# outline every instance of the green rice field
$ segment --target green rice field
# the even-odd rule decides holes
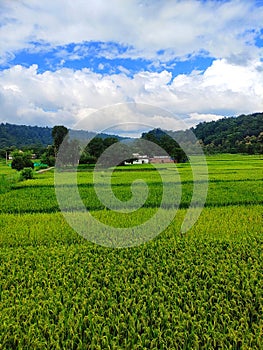
[[[263,349],[263,181],[263,155],[248,156],[223,154],[207,157],[209,184],[207,199],[203,211],[194,226],[186,233],[181,233],[181,226],[191,201],[193,185],[190,163],[176,164],[181,179],[182,195],[177,214],[169,226],[154,239],[139,246],[118,249],[99,246],[85,239],[69,226],[61,212],[56,197],[54,185],[54,170],[35,174],[32,180],[18,181],[17,173],[4,163],[0,163],[0,349],[188,349]],[[81,167],[78,173],[79,192],[85,206],[95,218],[111,226],[126,227],[146,222],[158,209],[162,192],[162,181],[157,171],[149,165],[121,167],[114,172],[111,179],[112,191],[121,201],[132,198],[131,183],[141,177],[148,185],[149,191],[147,199],[140,209],[131,214],[115,212],[107,209],[97,198],[92,179],[93,171]],[[168,164],[164,168],[166,182],[173,182],[173,166]],[[101,172],[101,187],[108,172]],[[69,185],[72,174],[69,170],[68,175]],[[172,199],[166,210],[171,210]]]

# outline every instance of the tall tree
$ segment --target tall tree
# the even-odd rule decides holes
[[[57,156],[57,155],[59,148],[67,134],[68,134],[68,130],[65,126],[59,125],[55,126],[54,126],[52,130],[52,135],[54,147],[55,156]]]

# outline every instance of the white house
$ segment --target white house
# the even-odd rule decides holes
[[[133,153],[132,155],[134,160],[132,160],[129,162],[125,161],[124,163],[125,165],[136,164],[147,164],[149,163],[149,159],[147,155],[141,155],[138,153]]]

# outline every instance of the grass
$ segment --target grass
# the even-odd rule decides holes
[[[35,179],[14,184],[0,195],[0,248],[0,349],[206,349],[222,348],[233,349],[259,349],[263,348],[262,333],[263,296],[262,287],[263,270],[262,193],[262,160],[260,156],[222,155],[207,157],[210,181],[206,205],[196,223],[186,234],[181,234],[180,229],[191,198],[192,188],[189,164],[177,165],[182,181],[182,208],[178,210],[175,220],[154,240],[132,248],[115,249],[98,246],[78,235],[66,222],[57,204],[54,188],[53,171],[35,175]],[[131,198],[130,183],[139,176],[149,184],[149,198],[144,206],[132,215],[123,215],[120,223],[120,214],[105,209],[97,199],[92,184],[92,172],[83,170],[78,174],[81,196],[93,215],[106,223],[117,226],[136,224],[142,219],[150,218],[157,209],[162,189],[158,173],[148,167],[146,172],[131,167],[127,170],[114,172],[111,181],[114,192],[123,200]],[[173,170],[167,165],[165,182],[173,181]],[[0,173],[7,176],[13,172],[2,163]],[[65,184],[69,186],[71,181],[69,173]],[[102,176],[101,186],[105,182]]]

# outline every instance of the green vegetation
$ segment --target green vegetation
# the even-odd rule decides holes
[[[11,165],[12,169],[19,171],[23,170],[25,168],[29,168],[33,169],[34,168],[34,164],[31,159],[32,157],[32,153],[30,152],[29,152],[16,151],[12,152],[12,160]]]
[[[156,148],[154,145],[158,145],[161,149],[165,150],[173,159],[180,163],[187,161],[187,157],[183,150],[182,150],[177,142],[170,136],[166,133],[160,129],[155,129],[153,130],[142,134],[142,139],[147,140],[153,143],[153,150],[149,150],[149,145],[147,148],[144,153],[146,153],[150,156],[158,155],[162,155],[163,154],[159,154],[160,150],[156,152]]]
[[[55,155],[57,155],[59,148],[62,143],[64,138],[65,138],[69,131],[67,128],[62,125],[57,125],[59,126],[54,126],[52,129],[52,135],[54,147],[54,151]]]
[[[263,113],[255,113],[247,115],[241,115],[237,117],[229,117],[214,121],[200,123],[191,130],[202,144],[207,154],[226,153],[259,154],[263,154]],[[51,165],[54,164],[54,156],[58,147],[57,140],[60,145],[59,132],[63,136],[67,130],[64,126],[56,126],[53,128],[7,124],[0,124],[0,158],[6,158],[6,152],[10,153],[18,148],[24,151],[31,150],[36,154],[38,158],[44,157],[44,162]],[[174,158],[182,162],[185,158],[185,155],[174,140],[169,139],[167,133],[178,141],[191,140],[190,130],[182,131],[168,131],[165,133],[159,129],[155,129],[142,135],[142,138],[155,142],[161,146],[164,150]],[[99,134],[86,149],[81,158],[81,163],[91,163],[95,161],[107,146],[123,138],[118,136],[110,136],[106,134]],[[71,139],[86,142],[96,136],[95,132],[91,132],[80,130],[71,131]],[[147,149],[146,155],[149,150]]]
[[[220,349],[263,349],[262,335],[263,293],[262,289],[263,267],[262,251],[263,245],[262,217],[263,213],[262,156],[224,155],[207,156],[209,172],[209,189],[206,205],[198,221],[185,235],[181,234],[180,228],[191,199],[192,189],[192,176],[189,163],[178,164],[177,168],[181,176],[182,192],[181,206],[174,220],[167,229],[152,241],[134,248],[114,249],[101,247],[87,241],[69,227],[59,209],[55,196],[53,171],[36,174],[34,179],[14,183],[10,186],[5,186],[16,172],[2,162],[0,169],[4,189],[0,194],[0,276],[0,349]],[[139,223],[143,217],[145,221],[154,214],[160,202],[162,187],[158,173],[151,165],[118,167],[111,179],[113,191],[118,198],[125,200],[131,198],[130,184],[137,178],[145,179],[149,187],[149,195],[143,207],[132,214],[117,214],[105,208],[96,197],[92,180],[92,167],[80,166],[78,174],[79,191],[86,206],[96,218],[113,226],[123,227]],[[165,164],[165,182],[173,181],[174,171],[171,164]],[[101,171],[101,187],[108,171]],[[67,182],[70,186],[72,173],[68,172]]]
[[[26,180],[33,179],[33,171],[31,167],[26,167],[21,171],[20,175],[20,179],[22,180]]]
[[[51,132],[52,132],[51,128],[34,126],[18,125],[6,123],[0,123],[0,148],[5,148],[13,146],[16,148],[20,148],[25,146],[29,146],[36,145],[46,146],[52,143],[52,137]]]
[[[242,115],[236,118],[234,117],[221,119],[217,121],[199,123],[193,130],[198,139],[202,140],[205,150],[209,153],[239,153],[256,154],[263,153],[263,113],[256,113],[249,115]]]
[[[61,139],[67,134],[67,129],[62,125],[57,125],[52,128],[48,127],[17,125],[6,123],[0,123],[0,159],[3,158],[10,154],[18,149],[24,151],[31,151],[36,154],[37,159],[43,157],[45,164],[54,165],[54,156],[57,151],[58,147],[61,143]],[[96,136],[96,133],[82,130],[71,130],[70,132],[72,140],[76,139],[82,142],[86,142]],[[102,133],[97,136],[103,140],[107,138],[111,139],[113,137],[106,134]],[[123,139],[122,137],[116,136],[117,140]]]

